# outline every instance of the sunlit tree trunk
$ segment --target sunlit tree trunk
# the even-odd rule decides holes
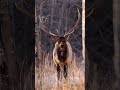
[[[120,0],[112,0],[114,1],[113,8],[113,18],[114,24],[113,22],[114,30],[114,66],[116,77],[114,88],[114,90],[120,90],[120,85],[119,87],[120,83]]]
[[[36,52],[35,50],[36,54],[36,57],[37,55],[36,60],[37,64],[36,62],[37,65],[41,60],[42,56],[41,58],[42,54],[41,56],[42,53],[41,52],[41,43],[40,36],[41,38],[39,30],[37,29],[39,29],[38,26],[38,18],[36,14],[36,9],[35,11],[35,48]]]

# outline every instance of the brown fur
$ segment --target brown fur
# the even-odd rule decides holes
[[[68,60],[69,51],[68,51],[70,47],[68,46],[67,41],[67,37],[56,37],[56,42],[53,54],[53,58],[56,63],[57,67],[57,76],[59,81],[61,68],[62,66],[64,70],[64,77],[66,78],[67,77],[67,73],[68,65],[66,64],[68,64],[67,60]]]
[[[63,63],[66,61],[67,57],[67,53],[68,53],[67,49],[68,49],[65,38],[64,37],[60,37],[58,40],[58,44],[57,53],[59,61]],[[64,46],[63,50],[64,49],[62,52],[61,48],[61,44],[62,45]]]

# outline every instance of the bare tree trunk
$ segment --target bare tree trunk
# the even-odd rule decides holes
[[[0,30],[1,34],[0,32],[1,36],[1,41],[0,41],[2,44],[2,46],[4,50],[5,56],[4,54],[5,58],[1,58],[2,60],[0,61],[6,61],[5,64],[6,62],[6,66],[3,67],[8,69],[4,69],[7,70],[3,72],[7,72],[8,76],[8,82],[5,83],[9,85],[6,87],[10,89],[8,90],[18,90],[17,85],[18,87],[18,74],[16,62],[15,46],[15,44],[13,43],[15,43],[13,35],[13,31],[12,33],[13,29],[12,24],[13,24],[12,19],[10,16],[12,12],[11,11],[11,5],[12,3],[7,0],[1,0],[0,3],[0,13],[1,21],[2,21]],[[6,89],[5,85],[4,88],[1,88],[5,90]],[[0,74],[2,72],[1,70]],[[6,60],[3,60],[4,59]]]
[[[37,20],[38,22],[38,19],[36,15],[36,10],[35,12],[35,25],[36,23],[35,28],[35,44],[37,57],[35,58],[37,58],[36,62],[38,62],[37,65],[41,60],[41,56],[42,58],[41,51],[41,43],[40,36],[41,38],[40,33],[40,31],[39,33],[37,22],[38,24]]]
[[[6,55],[7,60],[8,72],[9,80],[10,90],[16,90],[17,88],[16,89],[18,78],[17,77],[18,75],[17,74],[16,57],[15,52],[14,41],[13,36],[11,23],[10,16],[8,15],[4,15],[3,20],[1,31],[2,37],[3,39],[3,43]]]
[[[115,50],[114,55],[114,66],[116,77],[114,88],[114,90],[120,90],[120,85],[119,87],[120,83],[120,0],[114,0],[113,9],[113,18],[114,24],[113,22],[114,30],[114,52]]]

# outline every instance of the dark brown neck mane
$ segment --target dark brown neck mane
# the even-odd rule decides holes
[[[63,63],[66,61],[67,57],[67,46],[66,49],[63,51],[60,50],[60,48],[58,48],[57,53],[59,61]]]

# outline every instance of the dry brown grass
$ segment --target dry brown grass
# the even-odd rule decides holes
[[[68,74],[68,78],[66,79],[64,79],[63,75],[62,78],[59,82],[57,79],[57,75],[56,70],[54,66],[54,64],[51,64],[50,66],[50,61],[53,61],[49,59],[49,55],[46,55],[45,61],[46,61],[44,65],[40,64],[39,63],[39,68],[35,67],[35,90],[85,90],[84,77],[85,76],[84,73],[84,63],[79,63],[79,65],[76,64],[76,62],[75,57],[72,64],[69,68]]]

